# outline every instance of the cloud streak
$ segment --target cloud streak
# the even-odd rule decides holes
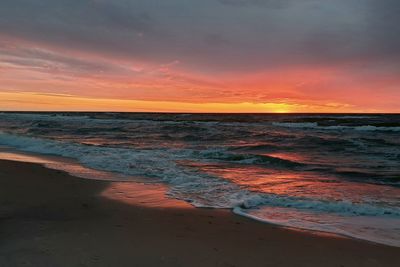
[[[92,96],[96,94],[100,96],[130,97],[137,99],[157,98],[165,100],[179,100],[202,101],[213,99],[224,102],[278,100],[283,98],[301,101],[312,99],[329,102],[335,99],[357,105],[373,105],[372,100],[354,101],[354,92],[381,96],[379,106],[392,99],[400,102],[399,90],[400,62],[400,22],[398,17],[400,6],[399,1],[353,0],[210,0],[198,1],[176,0],[165,1],[149,0],[37,0],[2,0],[0,6],[0,67],[3,72],[0,76],[7,87],[21,90],[22,78],[58,80],[47,82],[64,89],[70,93]],[[42,91],[60,91],[42,83],[35,86]],[[62,84],[62,80],[77,79],[81,84],[66,83]],[[315,73],[301,78],[297,73]],[[13,74],[19,80],[12,81]]]

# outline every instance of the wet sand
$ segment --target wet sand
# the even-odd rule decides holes
[[[400,248],[385,246],[362,241],[300,232],[254,221],[233,214],[227,210],[194,209],[184,202],[165,198],[163,194],[165,189],[160,186],[151,186],[129,183],[98,181],[73,177],[63,172],[49,169],[37,164],[0,160],[0,266],[117,266],[327,266],[400,266]]]

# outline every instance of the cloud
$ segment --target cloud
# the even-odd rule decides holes
[[[393,77],[400,76],[400,2],[395,0],[325,0],[204,0],[200,1],[178,0],[159,1],[153,0],[1,0],[0,5],[0,40],[9,40],[9,47],[0,47],[0,57],[2,71],[10,67],[29,70],[29,77],[36,77],[32,71],[58,75],[59,79],[80,76],[93,76],[104,79],[111,75],[114,82],[118,80],[121,93],[134,97],[155,97],[159,93],[166,99],[188,98],[209,99],[213,98],[249,101],[253,99],[266,101],[269,97],[277,99],[285,95],[295,98],[317,98],[321,91],[325,91],[320,98],[327,96],[345,99],[349,86],[362,88],[353,90],[361,93],[374,91],[400,101],[398,94],[398,80]],[[304,78],[296,72],[303,69],[315,71],[316,75]],[[102,87],[102,94],[109,90],[109,83],[103,81],[98,87]],[[290,82],[278,82],[271,76],[277,74],[284,81],[289,78]],[[13,75],[9,73],[7,77],[9,85]],[[261,79],[249,78],[253,73]],[[171,61],[180,63],[170,65]],[[63,72],[67,77],[60,77]]]
[[[375,1],[371,0],[366,17],[366,30],[369,34],[370,49],[370,53],[386,60],[390,59],[395,60],[399,63],[400,59],[400,16],[399,18],[400,10],[400,2],[395,0]]]
[[[248,7],[255,6],[259,7],[276,8],[282,8],[286,7],[290,4],[292,4],[296,2],[295,0],[217,0],[222,4],[227,5],[235,7]]]
[[[114,63],[97,58],[98,59],[91,59],[70,54],[62,54],[42,48],[34,47],[30,47],[26,45],[18,45],[8,42],[0,41],[0,66],[7,64],[7,66],[17,68],[55,74],[80,76],[111,75],[124,75],[128,74],[132,75],[134,73],[129,66]]]
[[[373,64],[377,61],[398,61],[400,44],[399,9],[398,1],[352,0],[321,1],[309,0],[212,0],[196,1],[172,0],[168,1],[144,0],[117,0],[113,1],[97,0],[2,0],[0,4],[0,35],[19,38],[32,41],[52,48],[82,51],[104,56],[163,64],[176,60],[181,61],[181,66],[205,73],[212,72],[256,71],[261,69],[284,68],[288,65],[336,65],[358,62],[362,64]]]
[[[31,40],[42,44],[60,48],[80,50],[115,57],[152,62],[161,64],[179,59],[183,65],[203,72],[212,71],[251,71],[295,64],[318,64],[345,63],[351,60],[367,59],[373,56],[377,57],[389,52],[388,46],[396,53],[396,42],[390,42],[398,31],[396,13],[390,9],[397,6],[396,1],[379,1],[387,4],[379,4],[371,0],[340,0],[334,1],[294,0],[214,0],[194,1],[172,0],[168,1],[142,0],[127,1],[123,0],[108,1],[102,0],[40,0],[36,1],[22,0],[3,0],[0,4],[0,34]],[[380,18],[389,11],[389,19],[384,21]],[[379,42],[374,40],[373,36],[378,36]],[[369,55],[369,51],[375,51],[375,55]]]

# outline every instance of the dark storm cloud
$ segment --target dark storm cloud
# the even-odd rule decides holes
[[[49,44],[94,51],[98,50],[108,51],[117,50],[122,47],[127,48],[127,41],[131,41],[140,38],[134,34],[141,34],[151,29],[151,20],[146,13],[129,8],[121,4],[112,4],[112,2],[83,0],[63,0],[59,1],[43,0],[36,1],[22,0],[5,0],[0,3],[0,31],[9,35]]]
[[[368,11],[367,21],[371,40],[373,52],[381,56],[395,57],[396,59],[400,59],[400,1],[394,0],[376,1],[372,1]]]
[[[220,3],[223,4],[232,6],[237,7],[243,7],[256,6],[260,7],[277,8],[283,8],[292,3],[296,1],[297,0],[219,0]]]
[[[372,64],[377,60],[386,61],[395,66],[399,57],[400,30],[398,17],[400,2],[393,0],[329,0],[325,1],[307,0],[209,0],[198,1],[178,0],[161,1],[151,0],[117,0],[113,1],[99,0],[1,0],[0,5],[0,34],[19,38],[49,46],[101,54],[107,56],[141,60],[161,64],[179,60],[181,66],[204,72],[210,71],[248,71],[292,65],[337,65],[358,62],[365,64]]]

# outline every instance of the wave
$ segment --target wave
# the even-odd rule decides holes
[[[44,154],[52,154],[76,159],[85,166],[99,170],[116,172],[132,176],[138,176],[156,179],[171,185],[170,194],[175,197],[186,200],[196,206],[203,207],[226,208],[242,207],[248,209],[264,205],[287,207],[325,212],[332,212],[356,215],[383,216],[400,216],[400,208],[379,206],[365,203],[354,203],[346,201],[329,201],[260,193],[247,190],[226,180],[178,165],[177,160],[192,157],[194,152],[190,150],[139,150],[93,146],[29,137],[0,133],[0,144],[12,146],[20,150]],[[271,157],[252,155],[235,155],[227,153],[205,151],[199,155],[205,158],[244,162],[249,161],[253,162],[287,164],[289,162]]]
[[[238,207],[234,209],[234,213],[262,222],[270,223],[291,228],[308,230],[326,233],[333,233],[342,236],[349,237],[392,246],[400,247],[400,233],[397,229],[400,222],[400,218],[386,218],[366,216],[350,216],[336,215],[306,211],[301,211],[288,208],[273,208],[267,207],[254,210],[245,210]]]
[[[243,211],[253,213],[266,207],[286,210],[291,209],[307,213],[329,214],[363,218],[367,216],[400,220],[397,191],[400,184],[398,162],[400,158],[398,141],[396,135],[400,129],[397,117],[386,116],[366,119],[362,116],[356,120],[342,117],[338,119],[325,117],[267,116],[222,116],[216,115],[112,114],[18,114],[0,113],[0,143],[28,152],[57,155],[76,159],[82,165],[92,169],[123,174],[133,180],[136,176],[151,182],[161,182],[168,185],[170,197],[182,199],[198,207],[223,208],[239,208]],[[300,175],[288,183],[285,176],[276,188],[288,186],[288,190],[262,190],[269,186],[275,186],[279,176],[273,177],[274,173],[281,174],[288,172]],[[248,181],[259,181],[263,186],[244,183],[234,184],[236,180],[224,175],[237,170],[236,177]],[[329,188],[331,184],[322,183],[326,177],[336,182],[346,190],[337,193]],[[277,157],[281,152],[305,157]],[[322,187],[313,191],[314,182]],[[312,187],[301,185],[303,180]],[[110,174],[109,179],[119,179]]]
[[[365,125],[361,126],[324,126],[318,127],[325,130],[346,130],[365,131],[383,131],[396,132],[400,131],[400,127],[392,127],[378,126],[368,125]]]
[[[216,150],[207,150],[198,152],[194,152],[194,156],[210,160],[218,160],[236,163],[241,164],[266,165],[274,166],[289,167],[303,166],[304,164],[297,162],[293,161],[265,155],[250,154],[238,153],[230,153],[225,150],[218,149]]]
[[[318,127],[318,123],[314,122],[272,122],[272,125],[281,127],[296,128],[314,128]]]
[[[372,216],[393,216],[397,217],[400,216],[400,207],[382,207],[370,204],[355,203],[348,201],[325,201],[314,199],[308,199],[286,196],[281,196],[262,194],[252,196],[244,201],[239,207],[246,209],[249,209],[265,205],[279,207],[283,207],[326,212],[351,215]]]
[[[360,181],[364,183],[368,183],[385,185],[389,185],[399,187],[400,185],[400,173],[395,171],[379,171],[377,174],[377,171],[370,172],[366,171],[354,170],[343,170],[339,168],[334,168],[333,171],[335,175],[340,176],[347,180],[354,181]]]
[[[69,115],[61,113],[0,113],[0,116],[3,116],[7,118],[24,119],[28,120],[33,120],[54,121],[63,121],[61,120],[79,121],[91,118],[87,115],[82,114],[78,113],[69,114]]]
[[[275,151],[279,148],[275,145],[269,144],[260,144],[256,145],[247,145],[235,146],[228,148],[233,151],[244,152],[256,152],[260,151],[267,152]]]
[[[396,132],[400,131],[400,127],[395,126],[391,127],[383,126],[365,125],[359,126],[346,126],[342,125],[322,126],[320,125],[316,122],[273,122],[272,125],[280,127],[295,128],[304,128],[326,130],[345,130],[366,131],[392,131]]]
[[[90,125],[94,124],[105,125],[117,125],[116,127],[124,127],[126,123],[137,123],[141,124],[145,123],[157,127],[159,131],[176,132],[190,132],[203,133],[212,130],[214,126],[218,126],[221,131],[223,126],[229,127],[222,132],[227,136],[231,131],[232,127],[236,127],[235,132],[236,136],[241,131],[247,135],[252,133],[245,131],[246,127],[266,127],[270,126],[305,129],[332,130],[376,131],[396,132],[400,131],[400,121],[396,116],[392,121],[390,118],[362,116],[326,117],[318,115],[306,117],[269,115],[262,116],[260,115],[234,115],[189,114],[145,114],[129,113],[125,114],[117,113],[12,113],[0,113],[0,117],[10,120],[14,119],[27,124],[26,126],[41,128],[54,128],[61,127],[63,123],[67,122],[77,124]],[[272,121],[277,118],[279,121]],[[355,120],[360,118],[360,122]]]

